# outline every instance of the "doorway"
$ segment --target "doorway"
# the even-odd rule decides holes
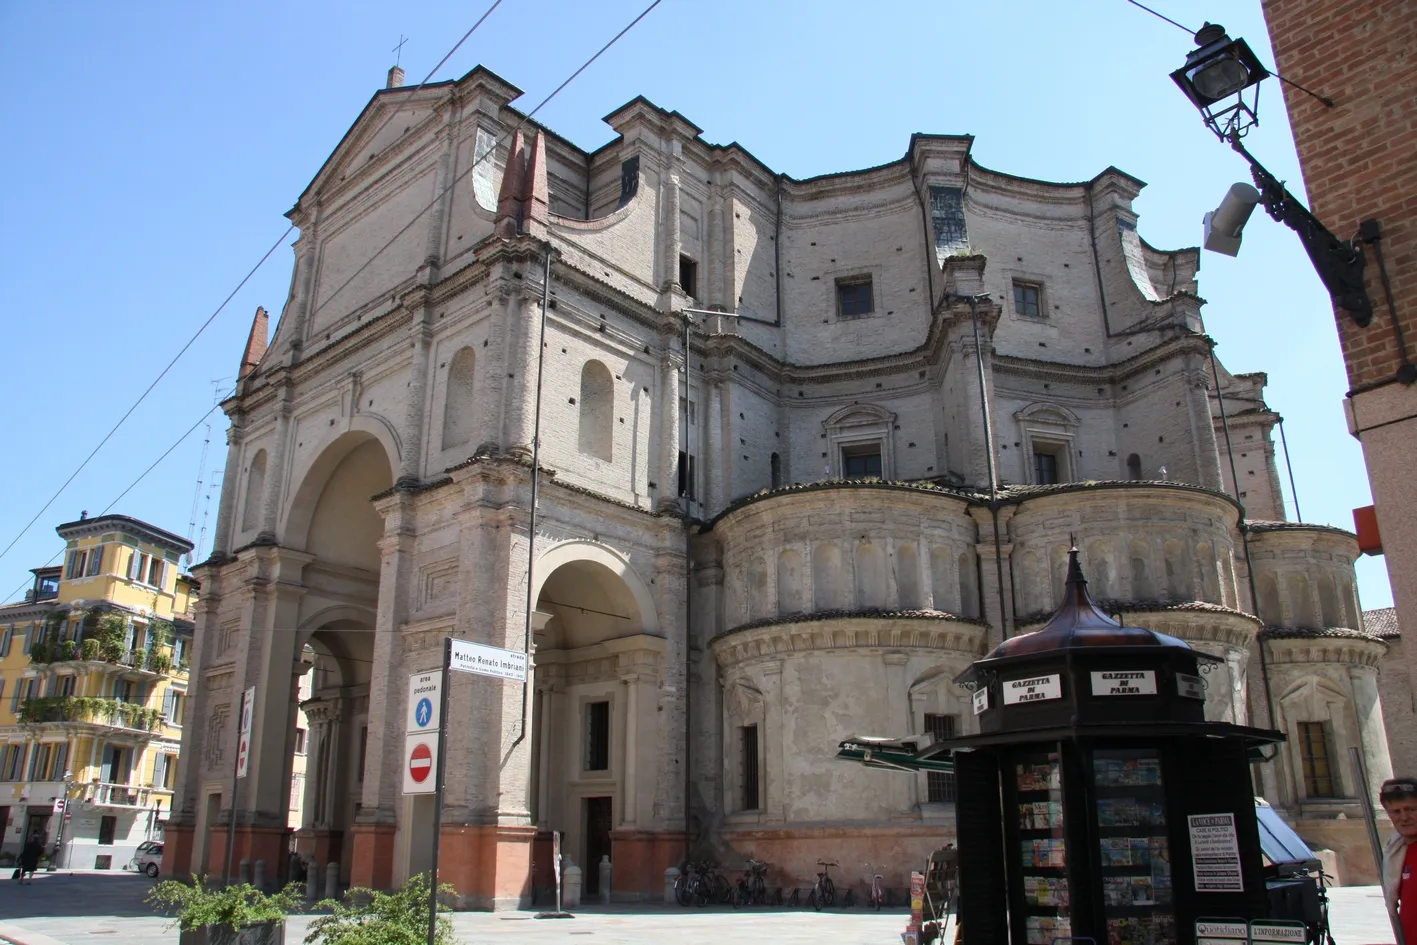
[[[48,833],[50,819],[53,813],[47,809],[40,809],[44,812],[39,812],[32,807],[27,816],[23,835],[22,844],[28,842],[29,838],[37,835],[42,843],[47,845],[49,841]]]
[[[585,892],[590,895],[599,895],[599,864],[603,856],[611,854],[612,798],[608,796],[585,798],[585,858],[583,864],[583,883]]]

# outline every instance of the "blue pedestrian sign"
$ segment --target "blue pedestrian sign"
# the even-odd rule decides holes
[[[410,676],[407,707],[406,732],[411,733],[434,731],[438,729],[441,703],[441,687],[442,675],[441,671],[436,671],[415,673]]]

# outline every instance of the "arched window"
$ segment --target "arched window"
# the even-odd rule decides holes
[[[1128,478],[1133,481],[1142,479],[1142,468],[1140,455],[1133,453],[1128,456],[1127,460]]]
[[[475,351],[470,347],[463,347],[454,355],[447,374],[441,449],[446,450],[463,446],[471,442],[475,433],[474,387],[475,379]]]
[[[261,525],[266,474],[267,457],[266,450],[257,450],[248,470],[241,525],[243,532],[257,529]]]
[[[579,406],[579,450],[607,462],[613,461],[613,433],[614,393],[611,373],[603,363],[593,360],[586,363],[581,374]]]

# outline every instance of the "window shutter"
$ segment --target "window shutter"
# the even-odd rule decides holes
[[[126,574],[127,579],[131,581],[136,579],[136,573],[140,555],[137,549],[131,549]]]
[[[3,698],[4,685],[5,681],[3,676],[0,676],[0,698]]]
[[[151,579],[149,583],[156,587],[161,587],[163,583],[165,561],[155,556],[152,563],[152,569]]]
[[[10,626],[5,629],[2,639],[0,637],[0,659],[8,657],[10,650],[14,633],[14,627]]]
[[[67,764],[69,744],[66,742],[57,746],[51,771],[52,775],[52,780],[58,781],[63,779],[67,769]]]
[[[89,554],[87,576],[95,576],[100,573],[104,548],[102,544],[92,549]]]
[[[71,579],[76,577],[76,567],[78,555],[78,551],[69,552],[65,573],[65,579]]]
[[[174,690],[169,689],[164,692],[163,711],[165,717],[169,722],[173,721],[174,695]]]

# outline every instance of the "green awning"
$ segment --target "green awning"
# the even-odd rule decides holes
[[[933,742],[929,736],[915,736],[896,739],[852,736],[839,743],[836,757],[840,760],[855,762],[870,768],[912,772],[922,771],[953,772],[955,767],[947,752],[940,757],[920,758],[919,754]]]

